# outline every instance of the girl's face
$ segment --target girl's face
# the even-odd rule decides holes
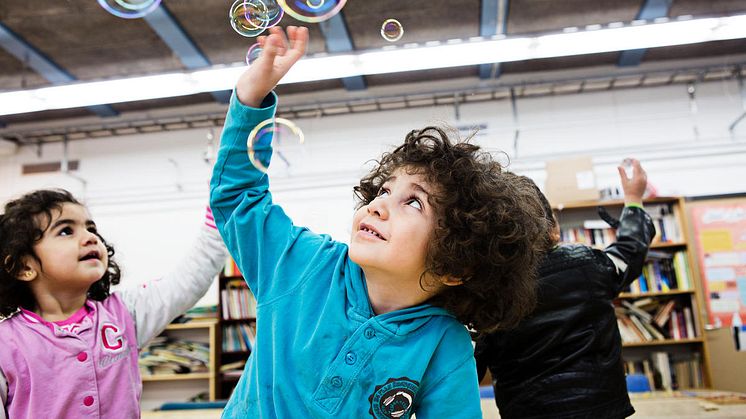
[[[95,223],[91,220],[87,210],[81,205],[70,203],[64,203],[59,211],[53,210],[51,220],[41,239],[34,246],[34,251],[39,260],[28,258],[27,263],[36,273],[32,280],[42,282],[45,289],[50,292],[57,290],[87,292],[90,285],[102,278],[106,271],[108,264],[108,256],[106,248],[97,234]]]
[[[428,201],[432,186],[427,183],[424,176],[417,174],[410,174],[402,169],[397,169],[383,185],[378,195],[373,201],[357,210],[353,218],[352,234],[350,242],[349,257],[366,271],[372,269],[400,277],[413,277],[419,284],[419,278],[424,270],[428,245],[435,227],[436,219],[435,210]]]

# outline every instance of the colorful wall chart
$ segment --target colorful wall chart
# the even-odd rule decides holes
[[[709,316],[709,322],[716,325],[729,326],[739,321],[734,315],[740,317],[741,324],[746,324],[746,198],[725,199],[696,201],[687,204],[697,255],[697,259]]]

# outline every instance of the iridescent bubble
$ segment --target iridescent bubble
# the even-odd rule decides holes
[[[261,0],[235,0],[229,11],[229,18],[231,26],[238,34],[247,37],[253,37],[262,33],[266,28],[265,24],[269,21],[269,11],[265,3]]]
[[[283,149],[296,142],[299,144],[304,144],[304,136],[302,131],[291,121],[284,118],[273,118],[260,122],[250,133],[247,141],[248,153],[249,159],[256,169],[262,172],[266,173],[268,169],[270,157],[270,150],[269,146],[271,143],[275,158],[285,160],[283,154]]]
[[[267,16],[268,20],[264,26],[268,28],[275,26],[280,22],[285,13],[283,9],[279,5],[276,0],[265,0],[265,4],[267,7]]]
[[[110,13],[118,17],[130,19],[139,18],[144,16],[156,9],[160,4],[161,0],[98,0],[99,5]]]
[[[388,19],[383,22],[381,29],[381,35],[385,40],[390,42],[394,42],[398,40],[403,36],[404,30],[401,24],[398,20],[394,19]]]
[[[287,14],[300,21],[310,23],[317,23],[328,19],[337,14],[344,6],[347,0],[277,0],[278,4],[284,9]]]
[[[257,43],[254,43],[248,50],[246,56],[246,63],[247,65],[251,65],[261,54],[262,50],[261,46]]]

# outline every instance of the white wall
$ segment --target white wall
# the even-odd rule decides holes
[[[409,130],[442,120],[458,126],[486,124],[476,141],[492,151],[504,150],[512,159],[511,168],[534,178],[541,185],[544,181],[544,160],[583,153],[593,156],[599,186],[616,184],[615,164],[626,156],[640,157],[660,194],[703,195],[746,191],[746,122],[738,127],[733,138],[727,128],[744,110],[735,81],[701,83],[697,88],[697,113],[692,113],[685,85],[523,99],[518,100],[518,122],[514,124],[509,100],[460,105],[460,121],[456,121],[452,106],[412,109],[297,120],[306,137],[305,146],[286,146],[282,153],[292,161],[290,169],[276,162],[270,171],[275,198],[298,223],[346,241],[353,208],[352,187],[363,171],[366,162],[402,139]],[[125,285],[161,276],[176,264],[196,234],[207,198],[210,168],[203,158],[207,142],[205,129],[75,141],[69,144],[69,158],[81,160],[78,175],[86,184],[63,174],[21,176],[21,164],[62,159],[61,145],[45,145],[40,159],[35,148],[25,147],[13,156],[0,157],[0,200],[4,201],[30,189],[52,186],[66,187],[85,200],[105,237],[115,245],[123,268]],[[513,146],[514,129],[520,130],[517,158]]]

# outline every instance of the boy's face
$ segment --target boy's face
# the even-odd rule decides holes
[[[35,270],[36,276],[32,279],[49,292],[57,290],[74,292],[79,291],[87,291],[90,285],[103,277],[108,265],[108,256],[106,248],[96,233],[96,227],[87,211],[83,206],[71,203],[64,203],[59,211],[53,210],[51,220],[40,241],[34,245],[34,251],[39,260],[28,258],[27,263]]]
[[[366,274],[372,270],[395,277],[416,278],[417,282],[425,267],[427,249],[436,221],[435,210],[428,201],[432,186],[427,183],[424,176],[417,174],[409,174],[403,169],[397,169],[383,185],[378,195],[373,201],[357,210],[353,217],[352,234],[350,242],[349,255],[352,260],[363,268]]]

